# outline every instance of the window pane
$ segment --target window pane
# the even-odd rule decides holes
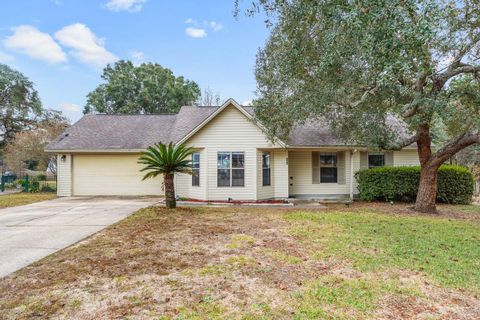
[[[322,167],[320,170],[320,182],[323,183],[336,183],[337,181],[337,168],[333,167]]]
[[[270,168],[264,168],[263,171],[263,186],[270,186]]]
[[[200,186],[200,173],[199,169],[193,169],[192,182],[192,186]]]
[[[242,153],[232,153],[232,168],[243,168],[244,166],[244,154]]]
[[[232,186],[244,186],[244,169],[232,169]]]
[[[229,187],[230,185],[230,169],[218,169],[217,172],[217,186],[222,187]]]
[[[324,165],[335,166],[337,161],[336,160],[336,154],[321,154],[320,157],[320,165]]]
[[[230,153],[218,153],[217,162],[218,160],[218,168],[226,169],[230,168]]]
[[[262,158],[262,164],[263,168],[270,168],[270,154],[268,153],[263,153]]]
[[[369,164],[369,168],[377,167],[381,167],[384,166],[385,161],[384,156],[383,154],[369,154],[368,157]]]
[[[198,153],[193,153],[192,156],[192,167],[195,168],[200,168],[200,154]]]

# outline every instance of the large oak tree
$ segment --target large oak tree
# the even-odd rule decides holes
[[[84,109],[84,113],[103,113],[112,114],[116,113],[133,114],[174,113],[178,112],[181,106],[193,104],[200,96],[200,90],[198,86],[195,82],[188,80],[181,76],[176,77],[170,69],[165,68],[158,64],[154,63],[143,63],[136,67],[132,62],[121,60],[112,65],[108,65],[103,71],[102,79],[106,82],[101,84],[87,96],[87,103]]]
[[[44,115],[44,111],[37,93],[32,82],[22,74],[6,65],[0,63],[0,147],[13,140],[15,134],[21,131],[33,128]]]
[[[476,0],[317,0],[256,0],[251,12],[263,9],[267,14],[271,34],[265,46],[257,55],[256,76],[258,85],[257,116],[270,130],[271,135],[287,136],[292,127],[309,119],[324,121],[347,141],[388,149],[398,149],[416,143],[421,166],[420,184],[415,209],[424,212],[435,212],[436,179],[439,166],[461,150],[480,141],[480,2]],[[435,131],[439,126],[446,129],[450,139],[441,145],[434,145]],[[409,131],[399,134],[390,124],[395,119],[404,122]]]

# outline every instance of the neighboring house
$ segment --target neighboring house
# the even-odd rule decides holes
[[[299,126],[293,130],[288,141],[277,141],[273,143],[267,138],[261,126],[252,121],[253,108],[241,106],[231,98],[219,107],[184,106],[177,115],[86,115],[47,147],[47,151],[58,154],[58,196],[103,195],[159,195],[162,189],[162,178],[142,180],[141,166],[136,162],[140,152],[157,142],[184,144],[194,147],[196,151],[192,157],[195,175],[177,175],[175,183],[177,195],[184,197],[205,200],[254,200],[295,197],[309,198],[352,197],[357,193],[354,173],[363,168],[387,165],[418,165],[417,149],[412,147],[397,151],[369,151],[363,147],[344,144],[319,123]]]

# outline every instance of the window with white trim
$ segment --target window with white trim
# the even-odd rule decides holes
[[[245,179],[244,158],[245,160],[244,152],[218,152],[217,157],[217,187],[243,187],[245,184]]]
[[[200,186],[200,153],[196,152],[192,154],[192,172],[193,170],[192,179],[192,186]]]
[[[264,152],[262,155],[262,185],[265,186],[270,186],[271,184],[271,178],[270,159],[270,152]]]
[[[320,183],[337,183],[338,179],[337,160],[337,153],[320,153]]]

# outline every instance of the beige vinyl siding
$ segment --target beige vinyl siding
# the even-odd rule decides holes
[[[394,166],[414,166],[419,165],[419,161],[418,154],[416,149],[404,149],[400,151],[395,151],[394,154],[393,158]]]
[[[275,180],[274,197],[277,198],[288,198],[289,194],[289,175],[288,156],[288,152],[284,149],[275,149],[273,152],[274,156],[273,171],[273,175],[275,176]]]
[[[206,198],[210,200],[225,200],[229,198],[236,200],[256,200],[258,187],[257,182],[257,148],[268,148],[272,146],[260,128],[253,123],[242,113],[232,105],[227,107],[186,142],[187,145],[197,148],[204,148],[206,151],[206,155],[200,162],[206,161],[205,167],[207,187],[205,191]],[[245,158],[245,187],[217,187],[217,153],[224,152],[244,152]]]
[[[69,153],[65,155],[65,161],[61,161],[62,154],[57,155],[57,196],[72,196],[72,178],[71,180],[72,174],[72,157]]]
[[[176,192],[177,196],[195,199],[203,200],[207,200],[206,188],[207,174],[207,167],[206,162],[207,156],[207,152],[204,148],[194,151],[200,153],[200,186],[192,186],[192,179],[191,175],[187,174],[177,174],[175,182]]]
[[[257,153],[257,195],[258,193],[257,199],[271,199],[275,197],[275,186],[274,163],[274,154],[273,150],[258,150]],[[264,152],[270,152],[270,186],[263,186],[263,159],[262,157]]]
[[[122,155],[118,154],[112,155],[95,155],[73,155],[73,195],[77,196],[84,195],[159,195],[163,194],[163,187],[162,185],[163,177],[159,176],[155,178],[142,181],[143,174],[139,170],[143,167],[137,163],[138,158],[138,154]]]
[[[297,195],[325,195],[348,194],[350,193],[350,153],[345,151],[345,184],[333,183],[312,183],[312,151],[305,150],[307,151],[290,151],[288,155],[289,163],[289,176],[294,178],[290,180],[291,186],[289,186],[289,194],[294,196]],[[335,150],[316,150],[320,152],[338,152]]]

